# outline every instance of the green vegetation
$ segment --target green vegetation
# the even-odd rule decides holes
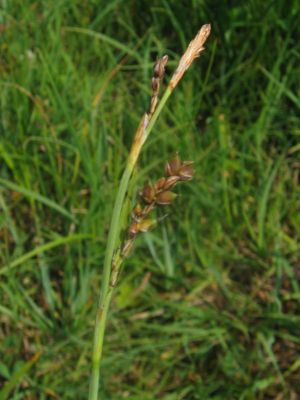
[[[186,46],[203,23],[211,22],[212,32],[201,59],[195,62],[169,101],[143,151],[134,180],[139,189],[148,177],[159,178],[164,165],[178,150],[183,159],[195,159],[196,179],[177,191],[182,193],[157,228],[138,238],[133,256],[127,260],[112,303],[105,342],[101,387],[103,399],[153,400],[294,399],[299,397],[300,363],[300,272],[299,140],[300,6],[299,1],[249,1],[240,6],[214,1],[164,1],[102,0],[81,2],[76,0],[52,1],[6,1],[1,2],[0,15],[0,277],[0,399],[86,399],[88,395],[94,321],[107,236],[114,198],[133,136],[141,116],[148,106],[153,63],[157,55],[169,54],[170,59],[166,74],[170,76]]]

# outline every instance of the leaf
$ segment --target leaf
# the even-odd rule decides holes
[[[38,360],[41,356],[41,352],[38,352],[32,357],[20,368],[14,373],[9,381],[7,381],[3,388],[0,392],[0,400],[6,400],[11,392],[19,382],[24,376]]]
[[[0,178],[0,184],[11,190],[21,193],[26,197],[30,198],[39,202],[57,211],[63,215],[67,217],[73,221],[75,221],[75,217],[68,211],[64,208],[52,200],[38,193],[21,186],[2,178]]]

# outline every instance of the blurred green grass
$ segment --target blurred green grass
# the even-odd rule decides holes
[[[138,241],[135,253],[128,261],[113,302],[107,334],[102,382],[103,399],[297,399],[300,394],[299,237],[300,225],[299,186],[300,30],[297,18],[300,12],[299,1],[250,1],[242,3],[195,0],[188,2],[166,1],[88,1],[66,0],[57,2],[19,0],[2,2],[0,13],[0,88],[1,92],[0,139],[0,261],[0,300],[1,344],[0,371],[0,399],[86,399],[87,395],[93,325],[106,238],[115,191],[138,120],[148,105],[153,62],[157,55],[169,54],[169,75],[189,41],[203,23],[211,22],[213,30],[205,51],[176,90],[143,153],[136,179],[139,188],[148,177],[158,178],[167,160],[178,150],[184,159],[195,159],[197,176],[182,192],[180,197],[160,227]]]

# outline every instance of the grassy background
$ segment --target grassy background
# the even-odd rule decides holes
[[[0,134],[1,177],[0,182],[0,339],[1,343],[0,372],[0,399],[87,399],[92,333],[106,239],[114,196],[138,119],[148,106],[153,62],[157,55],[168,54],[170,58],[167,75],[171,74],[181,54],[202,23],[211,22],[213,31],[202,56],[193,66],[170,100],[142,156],[136,183],[140,188],[146,178],[161,176],[165,161],[179,151],[183,159],[194,159],[197,173],[194,181],[180,188],[181,195],[160,227],[138,240],[135,253],[128,261],[112,305],[105,347],[102,381],[103,399],[300,399],[299,237],[300,233],[299,187],[300,30],[299,26],[300,2],[248,0],[237,7],[236,2],[204,1],[63,0],[59,1],[3,0],[0,13],[0,91],[1,95]]]

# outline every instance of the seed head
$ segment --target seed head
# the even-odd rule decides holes
[[[132,212],[132,218],[136,220],[139,220],[143,215],[143,211],[141,205],[138,203],[135,207]]]
[[[181,166],[181,161],[179,156],[177,152],[175,158],[168,162],[167,161],[166,168],[166,172],[167,176],[174,176],[178,175],[179,170]]]
[[[139,229],[140,227],[140,232],[144,233],[146,232],[156,224],[156,221],[152,219],[143,219],[145,220],[141,221]]]
[[[179,171],[179,180],[183,181],[187,181],[192,179],[194,175],[195,172],[191,166],[193,162],[191,161],[186,161],[185,163],[184,161]]]
[[[155,199],[156,191],[154,187],[150,184],[147,184],[143,189],[143,190],[140,194],[144,201],[149,204],[153,202]]]
[[[167,178],[163,177],[161,178],[157,181],[155,182],[154,186],[156,190],[156,191],[160,191],[165,189],[165,185],[166,179]]]
[[[133,220],[130,225],[128,229],[128,234],[129,238],[132,238],[137,235],[140,230],[139,222],[135,220]]]
[[[127,236],[121,247],[121,252],[122,256],[127,257],[130,253],[134,242],[138,234],[146,232],[154,226],[160,220],[149,218],[150,213],[157,207],[171,204],[176,198],[178,195],[170,190],[177,182],[183,181],[187,181],[193,178],[194,172],[192,168],[193,161],[181,161],[178,152],[173,159],[167,163],[165,170],[166,176],[159,178],[154,184],[148,183],[145,184],[143,190],[139,193],[143,201],[143,205],[137,204],[133,210],[131,216],[131,221],[127,232]]]
[[[155,64],[154,69],[154,78],[159,78],[160,80],[163,76],[165,71],[165,67],[168,61],[168,56],[166,55],[161,58],[158,59]]]
[[[172,203],[175,199],[177,196],[177,194],[170,191],[165,191],[160,193],[159,193],[156,198],[156,203],[159,205],[168,205]]]
[[[171,176],[167,177],[165,181],[164,188],[166,190],[171,188],[181,179],[177,176]]]
[[[166,170],[166,175],[173,179],[177,179],[177,181],[187,181],[192,179],[194,175],[194,171],[192,167],[193,161],[181,161],[179,156],[178,153],[177,153],[174,159],[168,162],[166,165],[165,172]]]

